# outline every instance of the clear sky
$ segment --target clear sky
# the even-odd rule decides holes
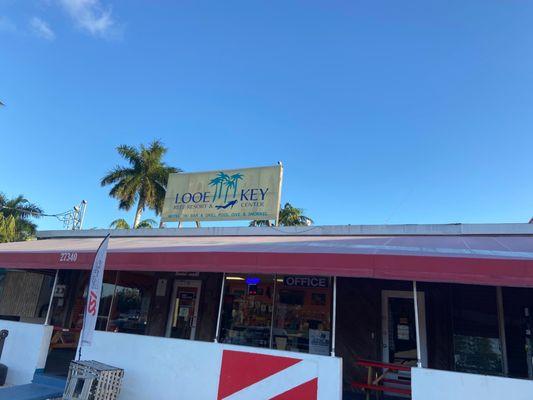
[[[89,202],[85,227],[107,227],[114,218],[133,219],[133,211],[124,213],[99,185],[100,178],[120,160],[115,152],[116,145],[146,143],[158,137],[169,147],[167,162],[188,171],[270,165],[282,160],[286,169],[282,198],[301,208],[319,224],[445,223],[458,222],[527,222],[533,213],[533,2],[513,0],[313,1],[218,1],[0,0],[0,100],[7,105],[0,109],[0,190],[11,196],[22,193],[51,213],[62,212],[85,198]],[[61,228],[61,224],[50,218],[38,221],[42,229]]]

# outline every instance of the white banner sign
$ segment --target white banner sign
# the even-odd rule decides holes
[[[96,325],[101,294],[106,257],[110,234],[106,236],[106,237],[100,245],[97,251],[93,265],[88,288],[87,299],[84,316],[83,326],[81,336],[81,346],[91,346],[93,335]]]

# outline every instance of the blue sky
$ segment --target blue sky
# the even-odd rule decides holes
[[[445,223],[454,222],[526,222],[533,214],[533,2],[521,1],[482,0],[462,1],[206,1],[0,0],[0,99],[7,105],[0,110],[0,190],[11,196],[22,193],[51,213],[62,212],[85,198],[89,202],[86,227],[105,227],[118,216],[133,220],[133,214],[117,210],[117,202],[107,196],[108,189],[99,187],[99,179],[120,160],[115,152],[116,145],[146,143],[158,137],[170,148],[166,161],[187,171],[269,165],[281,160],[286,168],[282,199],[302,208],[319,224]],[[42,229],[61,228],[61,224],[51,218],[38,221]]]

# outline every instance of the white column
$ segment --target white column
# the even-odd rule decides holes
[[[115,304],[116,294],[118,282],[120,271],[116,271],[116,273],[114,285],[114,289],[111,302],[105,329],[106,333],[109,329],[110,319],[111,319],[113,308]]]
[[[332,342],[331,349],[331,356],[335,358],[335,351],[336,329],[336,315],[337,293],[337,278],[335,275],[333,278],[333,298],[332,319],[332,329],[331,344]]]
[[[218,343],[220,331],[221,316],[222,310],[223,301],[224,293],[225,281],[226,273],[223,273],[222,280],[221,289],[220,300],[219,304],[217,320],[215,336],[214,343]]]
[[[275,301],[276,297],[277,279],[277,274],[274,274],[274,283],[272,299],[272,303],[271,322],[270,330],[269,343],[269,348],[272,349],[273,347],[273,329],[275,314],[274,316],[276,302]]]
[[[421,342],[420,338],[419,315],[418,298],[417,287],[417,282],[413,280],[413,297],[414,301],[415,323],[416,342],[417,350],[416,348],[417,360],[417,367],[422,368],[421,355]]]
[[[49,303],[45,320],[45,325],[49,325],[51,316],[52,305],[57,284],[58,280],[58,276],[59,270],[56,270],[55,276],[54,280],[50,297]]]

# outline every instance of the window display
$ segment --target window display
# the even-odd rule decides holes
[[[292,351],[328,355],[330,350],[331,285],[327,277],[301,277],[287,276],[283,277],[277,276],[277,290],[274,315],[273,338],[273,348]]]
[[[275,348],[275,349],[328,355],[330,350],[331,308],[331,288],[330,279],[326,277],[308,277],[263,275],[255,276],[232,274],[226,277],[222,312],[220,338],[223,343]]]
[[[222,322],[220,336],[221,342],[226,343],[252,346],[257,347],[270,347],[270,329],[272,318],[274,277],[270,275],[247,276],[243,275],[232,275],[226,277],[226,283],[222,313]]]
[[[145,334],[151,297],[155,286],[154,275],[147,273],[120,272],[118,278],[110,314],[110,319],[107,328],[108,331],[128,333]]]

